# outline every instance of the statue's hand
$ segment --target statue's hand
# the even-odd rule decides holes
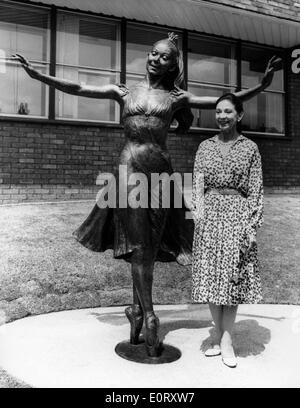
[[[275,55],[269,60],[269,61],[263,77],[262,80],[262,84],[264,87],[268,87],[271,83],[272,82],[275,71],[282,69],[282,64],[283,62],[281,58]]]
[[[20,54],[15,54],[11,56],[11,60],[18,61],[20,62],[22,66],[25,70],[30,76],[34,76],[34,74],[36,71],[34,68],[26,58]]]
[[[175,97],[179,97],[183,95],[185,91],[181,89],[176,86],[175,86],[170,93],[171,93],[171,95]]]

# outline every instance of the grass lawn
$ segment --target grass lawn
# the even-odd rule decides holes
[[[127,304],[131,302],[131,281],[129,265],[123,261],[113,259],[111,250],[101,253],[91,252],[76,242],[72,236],[72,232],[85,218],[93,206],[93,202],[82,201],[47,204],[32,204],[5,206],[0,206],[0,324],[30,315],[68,309]],[[300,304],[300,275],[299,271],[300,259],[300,195],[266,195],[265,200],[265,219],[263,227],[259,231],[258,240],[264,299],[264,303],[279,303]],[[171,263],[155,263],[153,296],[155,304],[190,303],[191,268],[179,266],[175,261]],[[0,369],[0,388],[26,387],[26,385],[12,378]]]
[[[95,253],[84,248],[73,239],[72,232],[84,219],[91,209],[93,202],[68,202],[49,204],[30,204],[0,207],[0,226],[1,230],[0,241],[0,319],[8,321],[29,315],[66,309],[127,304],[131,302],[131,281],[129,265],[123,261],[113,259],[111,250],[104,253]],[[261,270],[265,303],[300,303],[300,276],[299,272],[300,256],[300,196],[292,196],[266,195],[265,200],[265,222],[258,235]],[[154,286],[154,302],[159,303],[189,303],[190,299],[191,268],[179,266],[175,261],[171,263],[157,263],[155,267]]]

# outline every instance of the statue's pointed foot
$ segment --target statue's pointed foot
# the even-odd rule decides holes
[[[139,336],[142,329],[143,323],[144,318],[142,309],[139,305],[135,304],[134,304],[130,306],[129,306],[125,309],[125,313],[130,323],[130,343],[135,345],[140,343],[139,342]]]

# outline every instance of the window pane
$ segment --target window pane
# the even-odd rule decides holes
[[[215,109],[210,110],[204,109],[203,110],[197,109],[192,109],[193,114],[194,116],[193,127],[208,128],[216,128],[215,117]],[[233,92],[235,89],[227,88],[208,87],[201,85],[189,84],[188,88],[189,92],[193,93],[194,95],[201,96],[214,96],[218,98],[222,95],[229,92]]]
[[[57,63],[75,66],[85,66],[113,70],[120,70],[120,51],[118,35],[119,35],[118,24],[114,22],[107,22],[106,20],[89,18],[84,16],[80,16],[67,13],[58,14],[57,51]]]
[[[10,63],[5,66],[5,72],[0,73],[0,114],[19,114],[35,116],[46,116],[48,109],[48,87],[40,82],[32,79],[28,75],[21,66],[14,63]],[[48,67],[44,67],[35,65],[35,68],[44,73],[48,73]]]
[[[127,73],[126,80],[126,85],[129,87],[143,80],[144,79],[144,75],[130,74]]]
[[[79,97],[60,92],[56,92],[56,110],[58,118],[87,120],[106,121],[119,121],[119,105],[114,101],[106,100],[102,100],[91,98]],[[65,78],[84,85],[91,85],[100,86],[110,84],[119,83],[120,81],[119,74],[104,72],[93,70],[64,67],[58,67],[56,76]]]
[[[255,86],[260,82],[263,76],[269,60],[275,54],[280,56],[280,53],[267,49],[252,48],[248,47],[244,47],[242,50],[242,86],[247,88]],[[277,90],[284,91],[283,69],[275,72],[274,77],[272,83],[268,88],[268,90]]]
[[[8,57],[16,53],[24,54],[28,59],[40,61],[49,61],[49,46],[48,42],[49,38],[49,12],[38,8],[36,9],[32,7],[22,7],[15,5],[0,4],[0,50],[2,51],[2,55],[4,54]]]
[[[42,64],[33,64],[41,72],[48,73],[49,47],[49,12],[42,9],[31,7],[30,8],[16,5],[0,4],[0,113],[7,115],[16,115],[20,114],[32,116],[47,116],[48,110],[48,88],[43,84],[30,78],[19,63],[15,63],[8,59],[12,54],[18,53],[22,54],[31,61],[38,61]]]
[[[57,76],[65,78],[81,84],[100,86],[108,84],[120,83],[120,56],[119,23],[98,18],[89,17],[82,15],[67,13],[59,13],[58,18],[58,30],[57,37],[58,41],[57,50]],[[56,109],[56,115],[60,118],[103,121],[110,121],[119,122],[119,107],[116,102],[107,100],[99,100],[92,98],[87,98],[77,97],[59,92],[57,92]],[[64,67],[59,64],[67,65]]]
[[[248,101],[244,104],[245,114],[242,121],[242,126],[243,130],[246,130],[259,132],[280,133],[284,133],[284,95],[273,93],[262,93]]]
[[[234,47],[231,45],[226,43],[207,40],[199,37],[190,37],[188,45],[188,76],[190,81],[218,83],[218,84],[235,85],[236,83],[236,63],[234,53]]]
[[[135,73],[146,74],[146,66],[147,54],[151,49],[153,44],[159,40],[167,38],[170,30],[164,29],[155,29],[155,30],[145,27],[138,26],[134,25],[128,25],[127,30],[127,38],[126,61],[126,69],[128,73]],[[181,36],[179,35],[178,45],[181,50]]]

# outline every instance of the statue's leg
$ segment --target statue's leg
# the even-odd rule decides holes
[[[145,322],[145,339],[147,352],[149,356],[154,357],[158,356],[160,352],[160,344],[158,334],[159,320],[154,313],[153,308],[152,294],[153,274],[155,254],[152,249],[136,249],[132,256],[132,273],[133,283],[143,310]]]
[[[139,300],[137,291],[134,284],[133,285],[133,304],[129,306],[125,309],[125,313],[130,323],[131,330],[130,331],[130,343],[133,344],[139,344],[139,336],[142,329],[144,317],[143,310],[142,308]]]

